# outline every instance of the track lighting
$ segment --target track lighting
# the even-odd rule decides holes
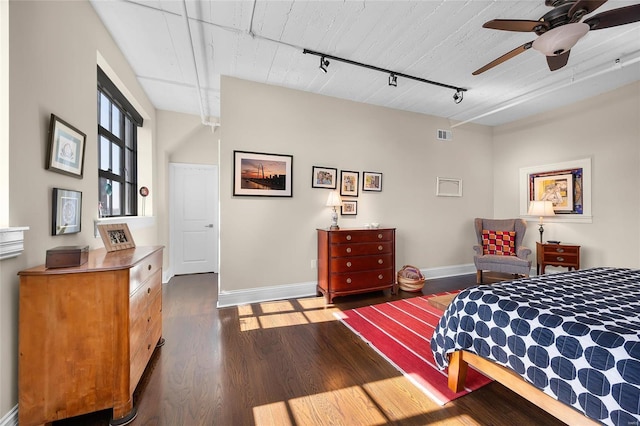
[[[397,77],[399,76],[408,79],[455,90],[456,92],[453,97],[455,103],[458,104],[463,101],[463,94],[467,89],[454,86],[405,74],[374,66],[327,54],[304,49],[302,54],[308,54],[315,55],[320,57],[320,69],[326,73],[329,65],[329,60],[327,58],[341,62],[389,74],[388,82],[389,86],[397,87]]]
[[[461,89],[457,89],[456,93],[453,95],[453,99],[456,104],[458,104],[462,102],[463,98],[463,92]]]
[[[323,55],[320,60],[320,66],[319,68],[325,73],[327,73],[327,67],[328,67],[330,63]]]

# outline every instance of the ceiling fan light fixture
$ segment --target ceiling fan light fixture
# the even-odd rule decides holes
[[[583,23],[572,23],[551,29],[539,36],[533,43],[532,47],[547,56],[553,56],[561,54],[569,50],[590,30],[590,25]]]

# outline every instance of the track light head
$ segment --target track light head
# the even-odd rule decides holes
[[[458,104],[462,102],[463,98],[463,93],[465,93],[461,90],[459,88],[453,96],[453,99],[456,104]]]
[[[388,82],[389,86],[397,87],[397,77],[395,74],[391,73],[390,73],[389,77],[389,81]]]
[[[320,70],[321,70],[325,73],[327,73],[327,67],[328,67],[330,63],[323,55],[320,59]]]

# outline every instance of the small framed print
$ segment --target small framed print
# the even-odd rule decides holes
[[[135,243],[132,237],[127,224],[123,223],[117,224],[107,224],[97,225],[98,230],[102,239],[107,252],[111,252],[126,249],[135,248]]]
[[[323,188],[336,189],[337,185],[337,168],[329,168],[325,167],[313,166],[312,169],[312,188]]]
[[[341,208],[341,215],[357,215],[357,201],[353,200],[343,200]]]
[[[77,233],[81,231],[81,215],[82,193],[78,191],[69,190],[57,188],[53,188],[52,197],[52,222],[51,235],[55,236],[59,235]]]
[[[46,169],[79,178],[83,177],[84,154],[86,141],[86,135],[68,123],[51,113],[49,136],[47,162]]]
[[[382,189],[382,173],[374,172],[368,172],[364,171],[363,174],[363,183],[362,187],[363,191],[375,191],[380,192]]]
[[[348,171],[342,170],[341,173],[340,196],[351,196],[356,197],[358,196],[359,172],[355,171]]]

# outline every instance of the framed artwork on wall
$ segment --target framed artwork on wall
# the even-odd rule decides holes
[[[58,235],[77,233],[81,231],[81,216],[82,192],[57,188],[53,188],[52,195],[52,218],[51,235],[55,236]]]
[[[117,224],[107,224],[97,225],[97,227],[105,247],[108,252],[122,250],[136,247],[128,227],[127,223],[121,223]]]
[[[363,171],[363,182],[362,187],[363,191],[375,191],[380,192],[382,189],[382,173],[376,172],[371,172]]]
[[[312,166],[312,188],[323,188],[336,189],[337,185],[337,169],[317,166]]]
[[[258,196],[281,197],[292,197],[292,170],[293,155],[288,155],[274,154],[240,151],[234,151],[233,196]]]
[[[343,200],[341,207],[341,215],[357,215],[357,201],[353,200]]]
[[[355,171],[351,171],[341,170],[340,187],[340,196],[351,196],[358,197],[358,190],[359,172]]]
[[[68,123],[51,113],[49,133],[48,150],[46,169],[60,173],[80,178],[84,177],[83,176],[84,154],[86,141],[86,135]]]

